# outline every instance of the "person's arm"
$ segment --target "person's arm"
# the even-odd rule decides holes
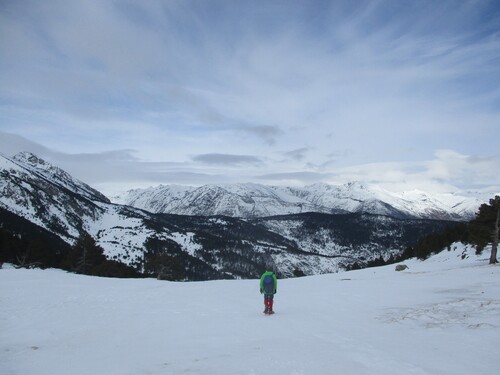
[[[273,274],[274,284],[274,294],[278,293],[277,292],[277,278],[275,274]]]

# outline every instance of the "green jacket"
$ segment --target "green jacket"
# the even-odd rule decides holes
[[[275,274],[271,271],[267,271],[263,273],[260,279],[260,292],[261,294],[264,293],[264,287],[263,282],[264,284],[264,278],[269,275],[270,275],[273,277],[274,283],[273,294],[276,294],[277,292],[277,278]]]

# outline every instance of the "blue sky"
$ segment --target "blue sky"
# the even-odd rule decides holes
[[[470,188],[500,191],[500,3],[493,1],[148,1],[45,1],[5,0],[0,3],[0,152],[11,155],[19,151],[33,151],[107,194],[136,187],[175,183],[197,185],[208,183],[251,182],[278,185],[301,185],[319,182],[340,183],[356,180],[379,184],[393,190],[417,188],[436,192]]]

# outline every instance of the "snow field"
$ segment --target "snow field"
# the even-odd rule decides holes
[[[273,317],[262,315],[263,301],[258,289],[258,280],[242,280],[176,283],[147,279],[135,280],[96,278],[71,274],[56,270],[18,270],[6,267],[0,271],[0,374],[52,374],[256,374],[498,374],[500,367],[496,354],[500,325],[500,267],[487,265],[487,254],[478,257],[461,245],[455,245],[452,251],[446,251],[424,262],[413,260],[406,262],[409,270],[397,272],[390,266],[326,275],[284,280],[279,280]],[[464,250],[469,257],[461,260]]]

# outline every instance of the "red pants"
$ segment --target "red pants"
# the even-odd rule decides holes
[[[273,309],[273,299],[274,295],[272,294],[265,294],[264,297],[264,303],[267,310],[272,311]]]

